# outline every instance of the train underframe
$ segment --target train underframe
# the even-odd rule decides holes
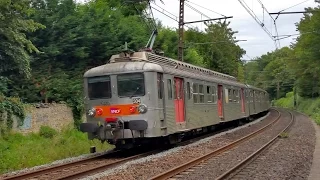
[[[163,147],[167,145],[170,146],[170,145],[174,145],[182,141],[209,133],[215,132],[219,132],[219,131],[227,128],[236,127],[245,123],[247,123],[255,119],[263,116],[267,114],[268,110],[263,112],[244,118],[226,122],[222,122],[218,124],[213,125],[195,129],[186,132],[182,132],[168,135],[169,136],[157,137],[140,137],[136,138],[118,139],[112,139],[100,140],[103,142],[105,141],[109,143],[116,146],[116,149],[130,149],[130,148],[147,146],[150,147]],[[93,136],[97,137],[97,134],[88,133],[92,135],[88,139],[92,139],[95,137],[91,137]],[[121,125],[117,125],[119,130],[121,130]]]

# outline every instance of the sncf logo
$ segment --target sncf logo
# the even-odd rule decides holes
[[[121,109],[117,108],[110,108],[110,113],[113,114],[119,114],[121,111]]]

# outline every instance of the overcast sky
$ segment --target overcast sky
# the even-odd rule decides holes
[[[196,4],[217,12],[226,16],[233,16],[230,25],[233,30],[240,32],[235,35],[238,40],[248,40],[245,42],[237,42],[241,47],[246,50],[247,54],[243,59],[248,59],[256,57],[271,51],[275,50],[275,44],[267,34],[241,5],[238,0],[188,0],[190,5],[194,7],[211,18],[221,17],[221,15],[217,14],[193,4],[191,3],[196,3]],[[277,22],[278,31],[279,35],[292,34],[297,34],[295,23],[299,22],[303,14],[291,14],[289,15],[280,15],[276,22]],[[276,35],[272,20],[269,15],[265,12],[264,17],[262,8],[258,0],[245,0],[245,2],[255,13],[261,21],[264,19],[264,24],[273,35]],[[277,12],[302,2],[305,0],[260,0],[269,12]],[[178,16],[179,6],[179,0],[163,0],[164,4],[161,3],[160,0],[156,0],[156,4],[177,16]],[[208,19],[202,16],[185,5],[185,22],[204,19]],[[164,25],[178,28],[177,22],[154,10],[153,12],[156,19],[161,20]],[[310,0],[285,11],[302,11],[307,7],[314,7],[318,5],[314,0]],[[280,40],[281,47],[285,46],[289,46],[291,42],[294,42],[295,37]],[[206,26],[202,23],[191,24],[203,30]],[[152,5],[156,8],[161,9],[156,6]]]

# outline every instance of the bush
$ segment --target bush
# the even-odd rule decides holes
[[[48,126],[41,126],[40,129],[39,134],[42,138],[43,137],[51,139],[56,135],[57,135],[57,131],[54,129]]]
[[[58,133],[55,130],[46,130],[49,129],[53,129],[45,126],[41,127],[42,135],[39,133],[32,133],[25,135],[17,133],[10,133],[6,136],[0,137],[0,174],[15,170],[36,166],[52,162],[56,160],[67,158],[89,153],[90,146],[96,146],[98,151],[104,151],[114,147],[106,143],[102,144],[100,141],[96,140],[91,141],[87,139],[87,134],[79,131],[75,129],[73,125],[69,125],[71,126],[65,128]],[[51,133],[56,132],[56,135],[48,135],[53,138],[44,137]]]
[[[297,110],[304,113],[309,116],[319,125],[320,125],[320,98],[316,98],[312,99],[308,98],[303,98],[298,96],[297,99]],[[291,92],[287,93],[286,97],[279,99],[275,101],[275,105],[279,107],[289,108],[292,109],[293,107],[293,98],[294,100],[293,94],[294,93]]]

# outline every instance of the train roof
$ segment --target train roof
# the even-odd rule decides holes
[[[110,63],[100,66],[91,69],[84,73],[84,77],[92,77],[111,74],[118,73],[127,73],[140,71],[151,71],[172,74],[179,76],[187,77],[207,81],[213,81],[217,82],[241,87],[246,87],[257,90],[266,92],[264,90],[248,85],[242,83],[238,81],[235,77],[214,71],[204,68],[199,67],[188,63],[182,62],[169,58],[161,56],[147,52],[136,52],[132,53],[122,53],[115,55],[110,58]]]
[[[192,72],[181,70],[183,69],[176,69],[169,67],[165,66],[161,66],[157,64],[146,62],[119,62],[117,63],[113,63],[107,64],[93,68],[87,71],[84,75],[84,77],[92,77],[104,75],[117,74],[122,73],[139,72],[144,71],[144,72],[148,71],[172,74],[176,76],[185,77],[206,81],[214,81],[214,82],[227,84],[241,87],[245,87],[245,85],[241,83],[236,81],[232,81],[211,76]]]
[[[253,85],[246,84],[248,88],[261,91],[266,92],[268,91],[263,90],[263,89],[252,86]]]
[[[160,65],[152,63],[144,62],[120,62],[118,63],[113,63],[107,64],[93,68],[87,71],[84,75],[84,77],[91,77],[104,75],[117,73],[121,73],[126,72],[126,73],[130,72],[145,71],[150,71],[163,72],[163,68]]]
[[[110,59],[110,63],[120,62],[127,61],[140,61],[149,62],[161,65],[163,67],[170,67],[174,69],[183,69],[181,70],[197,73],[204,74],[212,76],[219,78],[226,79],[233,81],[238,81],[235,77],[225,74],[211,70],[197,66],[184,62],[178,61],[174,59],[158,55],[148,52],[142,51],[144,52],[123,53],[125,52],[115,55],[113,55]]]

